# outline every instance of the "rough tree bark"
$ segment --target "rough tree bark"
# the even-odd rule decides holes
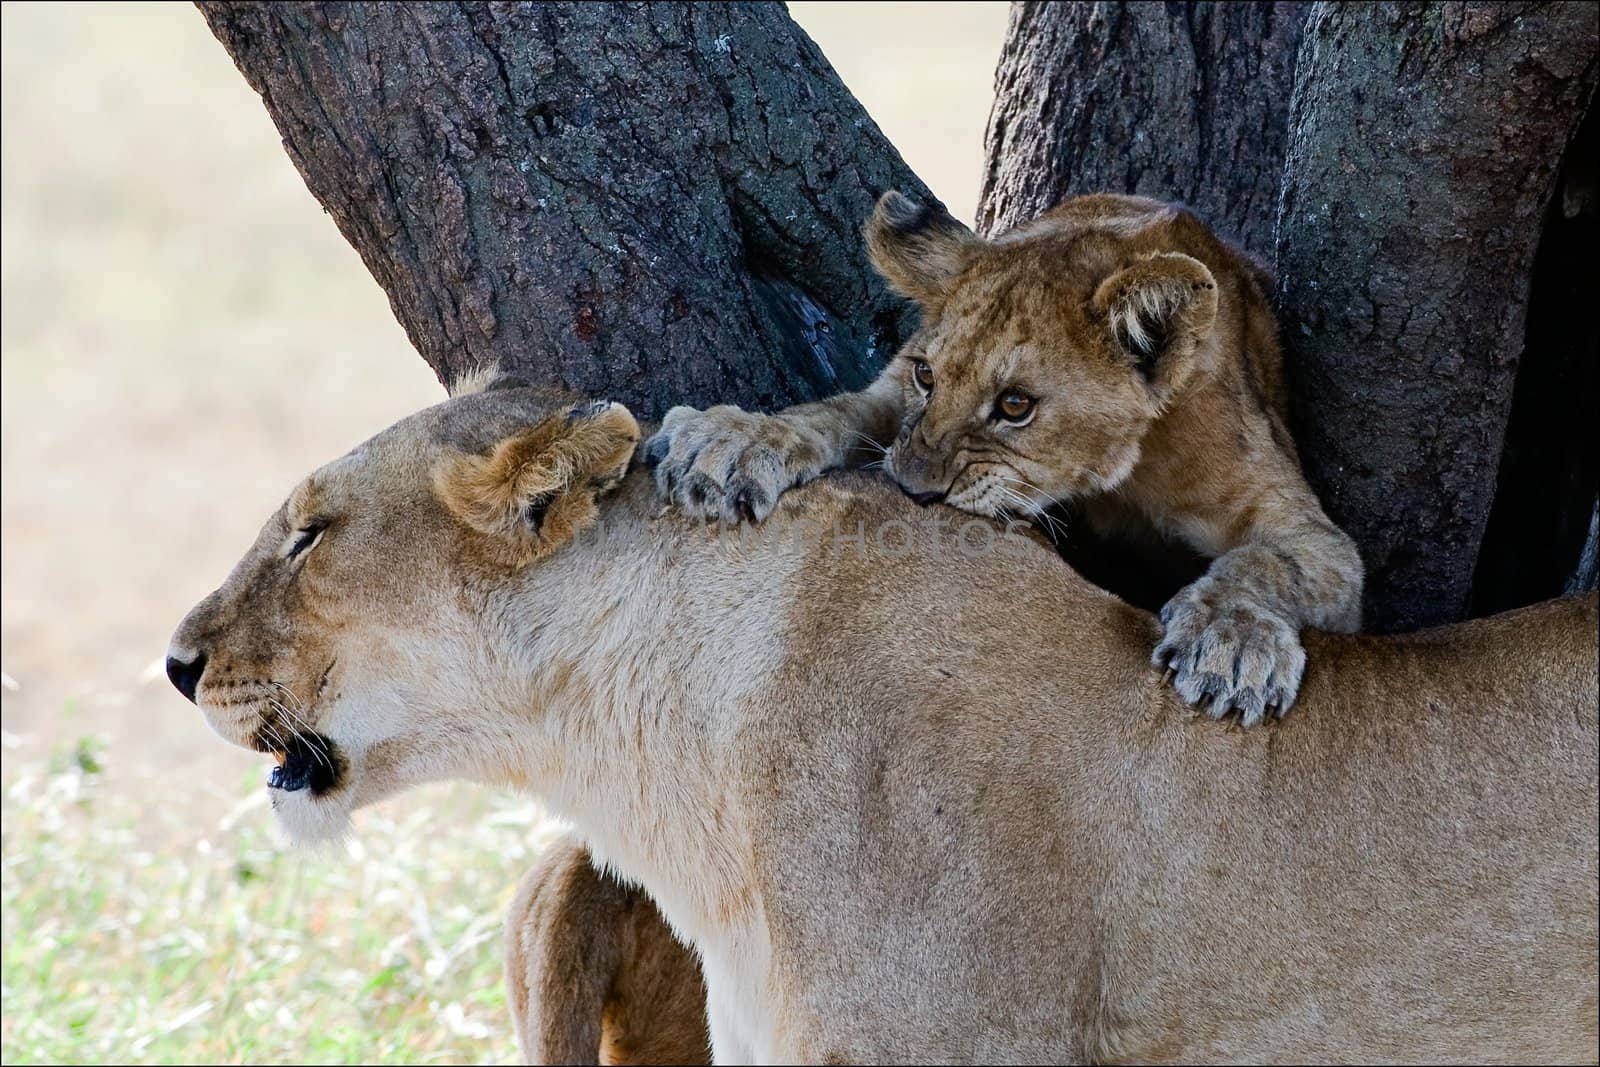
[[[768,408],[866,384],[904,335],[904,312],[868,268],[857,231],[886,187],[933,199],[780,5],[201,3],[205,18],[266,105],[304,179],[377,278],[416,347],[445,383],[470,367],[495,363],[539,381],[626,402],[651,417],[673,403],[727,401]]]
[[[987,155],[978,220],[982,231],[993,234],[1025,221],[1070,195],[1111,190],[1182,201],[1252,252],[1269,261],[1297,47],[1307,2],[1269,2],[1248,4],[1099,2],[1053,3],[1030,0],[1014,4],[996,75],[996,96],[986,136]]]
[[[1290,354],[1288,374],[1306,470],[1332,517],[1357,538],[1368,566],[1368,625],[1378,630],[1401,630],[1460,619],[1469,608],[1474,570],[1492,505],[1514,383],[1528,328],[1526,317],[1533,264],[1558,168],[1590,101],[1596,78],[1596,21],[1592,6],[1578,3],[1317,5],[1308,21],[1297,72],[1278,226],[1279,297]]]

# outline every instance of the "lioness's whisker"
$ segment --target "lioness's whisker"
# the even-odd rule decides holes
[[[295,694],[291,688],[286,685],[275,680],[269,680],[269,684],[275,687],[285,693],[296,708],[299,709],[304,708],[304,702]]]
[[[268,701],[273,701],[291,721],[296,726],[303,727],[308,731],[312,731],[311,725],[298,708],[290,704],[285,704],[270,697]]]
[[[261,727],[262,732],[266,734],[271,743],[280,751],[287,753],[289,747],[274,723],[263,716]]]
[[[273,685],[287,695],[292,705],[278,705],[283,713],[289,717],[292,725],[303,729],[306,733],[315,735],[317,732],[307,718],[302,713],[305,707],[304,703],[293,691],[290,687],[274,680],[269,680],[269,684]]]
[[[301,727],[306,736],[302,737],[303,747],[310,749],[315,759],[332,772],[334,768],[324,752],[320,737],[307,721],[290,708],[274,698],[267,697],[269,704],[282,714],[288,717],[297,734],[301,732]],[[285,751],[289,751],[289,746],[285,745]]]

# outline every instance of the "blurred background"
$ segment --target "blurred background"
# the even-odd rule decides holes
[[[5,1062],[512,1061],[515,1053],[499,980],[500,912],[530,859],[554,831],[526,799],[442,786],[366,813],[343,850],[288,852],[270,826],[263,761],[220,742],[167,683],[160,665],[169,633],[183,613],[219,582],[287,491],[310,469],[443,393],[393,319],[383,293],[298,178],[263,108],[191,6],[176,4],[3,5],[0,182],[0,634],[4,924],[0,1056]],[[993,70],[1007,18],[1005,3],[922,5],[791,3],[790,10],[913,167],[959,218],[973,219]]]

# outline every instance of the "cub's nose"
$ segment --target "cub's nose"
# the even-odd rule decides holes
[[[941,491],[928,491],[912,494],[910,494],[914,502],[921,506],[925,506],[943,501],[946,497],[946,493]]]
[[[185,698],[192,702],[196,701],[196,692],[207,662],[207,658],[204,653],[197,653],[193,659],[188,661],[169,655],[166,660],[166,672],[172,683]]]

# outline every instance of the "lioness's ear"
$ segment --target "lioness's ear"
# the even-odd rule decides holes
[[[500,441],[487,456],[456,452],[446,456],[433,471],[436,490],[449,509],[470,527],[491,538],[501,559],[515,567],[530,563],[565,543],[595,520],[597,499],[619,483],[627,470],[640,435],[638,423],[623,405],[603,401],[579,405],[551,416]]]
[[[943,210],[918,205],[894,190],[882,194],[864,231],[869,254],[875,268],[895,291],[919,303],[926,310],[936,313],[942,305],[951,282],[966,268],[983,241]]]
[[[1193,353],[1214,324],[1217,308],[1217,287],[1213,276],[1206,266],[1194,258],[1178,253],[1157,253],[1119,271],[1102,282],[1092,298],[1092,304],[1104,317],[1115,344],[1129,357],[1140,374],[1158,391],[1168,392],[1181,386],[1193,371]]]

